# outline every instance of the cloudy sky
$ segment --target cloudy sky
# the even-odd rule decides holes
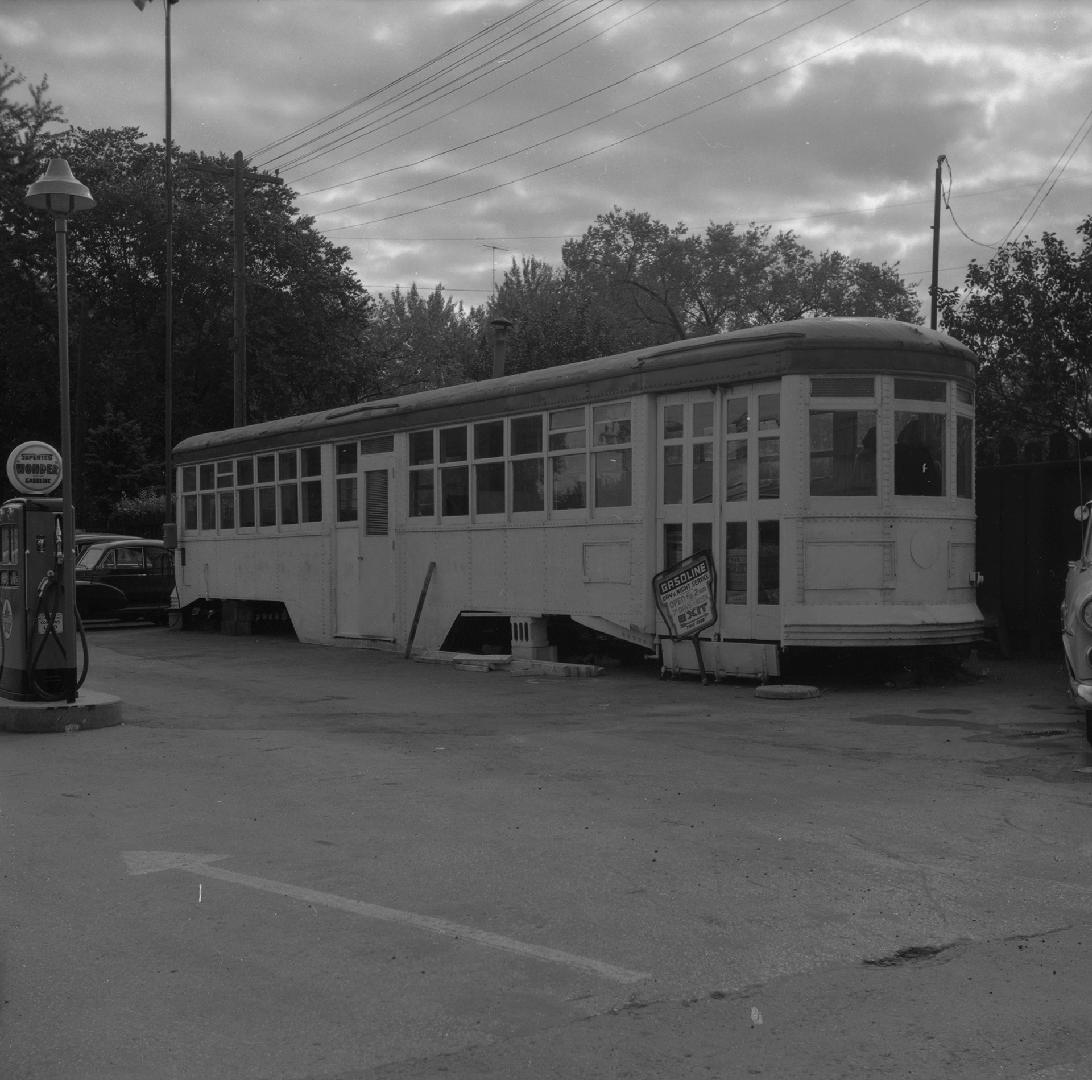
[[[1001,240],[1051,231],[1075,245],[1075,228],[1092,209],[1092,6],[1081,0],[322,0],[181,0],[170,9],[174,141],[185,150],[246,155],[254,167],[278,169],[321,231],[350,249],[361,281],[373,292],[440,285],[466,304],[482,303],[510,260],[534,256],[560,266],[561,245],[615,205],[700,231],[710,222],[757,222],[792,231],[815,252],[834,249],[864,260],[893,263],[926,294],[931,264],[936,159],[944,154],[940,284],[959,284],[972,257],[985,262]],[[45,75],[69,122],[86,128],[136,126],[154,142],[164,136],[164,0],[149,0],[142,12],[129,0],[4,0],[0,5],[0,57],[33,82]]]

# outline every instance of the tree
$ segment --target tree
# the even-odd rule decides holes
[[[824,252],[817,258],[788,231],[771,235],[770,226],[709,225],[704,236],[691,236],[683,223],[670,227],[643,213],[615,208],[608,214],[600,215],[582,238],[564,244],[562,255],[566,267],[581,286],[617,313],[619,337],[665,341],[799,318],[823,316],[870,316],[920,321],[919,304],[893,266],[863,262],[835,252]]]
[[[375,372],[377,392],[392,396],[464,382],[487,375],[489,369],[483,364],[477,318],[468,318],[461,307],[444,295],[441,285],[423,297],[414,283],[406,292],[396,288],[390,297],[380,294],[365,344]]]
[[[59,439],[55,286],[52,223],[24,206],[25,191],[53,156],[65,157],[96,198],[96,208],[78,218],[69,233],[68,265],[76,475],[89,434],[112,416],[131,426],[130,437],[112,444],[129,454],[141,446],[145,461],[98,462],[98,479],[88,477],[81,514],[100,510],[108,491],[97,486],[102,477],[157,463],[162,483],[164,389],[165,248],[164,153],[134,128],[48,131],[64,121],[59,108],[48,102],[46,80],[17,99],[24,80],[8,65],[0,65],[0,286],[0,389],[4,404],[0,433],[6,446],[28,438]],[[336,247],[315,231],[313,219],[297,215],[290,189],[273,183],[250,190],[246,209],[248,237],[248,340],[250,419],[259,421],[374,396],[380,388],[367,354],[367,330],[373,302],[349,267],[349,249]],[[208,166],[226,170],[230,159],[180,152],[175,169],[172,435],[176,438],[232,424],[233,345],[232,210],[229,188]]]
[[[513,323],[507,350],[506,372],[513,373],[582,360],[619,351],[625,347],[614,334],[605,310],[579,287],[573,275],[532,257],[511,264],[486,311],[477,315],[478,322],[484,327],[495,317],[509,318]],[[491,343],[486,343],[488,352],[492,351]]]
[[[971,262],[962,289],[941,290],[937,299],[942,328],[979,354],[976,407],[979,443],[1006,436],[1023,443],[1063,432],[1075,435],[1092,432],[1092,220],[1090,216],[1077,228],[1084,247],[1076,252],[1053,234],[1044,233],[1039,242],[1027,238],[1001,246],[986,265]]]

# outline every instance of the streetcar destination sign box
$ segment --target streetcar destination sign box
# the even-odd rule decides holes
[[[653,588],[656,605],[668,628],[671,637],[677,639],[692,637],[717,622],[716,593],[716,573],[711,552],[703,551],[694,554],[653,577]]]

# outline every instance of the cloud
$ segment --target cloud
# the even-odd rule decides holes
[[[937,156],[946,155],[945,190],[960,226],[973,238],[996,241],[1017,222],[1041,181],[1060,165],[1092,102],[1092,13],[1081,1],[1030,4],[943,0],[909,10],[914,0],[772,4],[772,0],[584,0],[565,9],[513,0],[331,0],[307,4],[294,0],[183,0],[172,9],[173,132],[180,146],[216,154],[241,149],[276,168],[301,193],[298,203],[336,243],[350,243],[357,272],[365,283],[443,282],[469,302],[482,302],[490,290],[494,262],[533,255],[559,265],[563,236],[580,233],[615,204],[700,230],[711,222],[763,220],[795,231],[807,244],[878,262],[900,260],[905,272],[926,272],[930,264],[933,189]],[[0,16],[0,53],[33,80],[48,72],[54,98],[81,127],[135,126],[159,141],[164,130],[162,9],[152,4],[142,13],[120,0],[9,0]],[[1031,223],[1070,239],[1092,203],[1092,144],[1081,144]],[[955,284],[971,258],[990,254],[966,238],[946,211],[941,230],[943,283]]]

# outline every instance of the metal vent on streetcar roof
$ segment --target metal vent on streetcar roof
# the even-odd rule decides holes
[[[333,410],[326,414],[327,419],[336,419],[364,412],[381,413],[396,411],[401,408],[401,404],[397,402],[376,402],[372,403],[362,403]]]

